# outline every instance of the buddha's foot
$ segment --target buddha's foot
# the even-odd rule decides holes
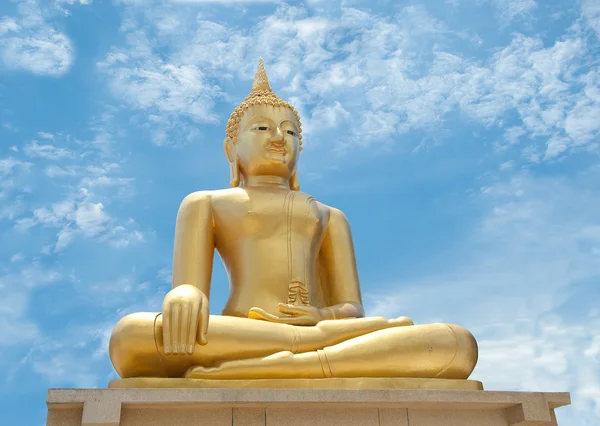
[[[283,351],[266,357],[237,360],[224,361],[212,367],[195,366],[188,369],[184,377],[198,379],[221,379],[225,380],[240,379],[317,378],[324,378],[317,352],[311,352],[300,354],[295,354],[289,351]]]
[[[407,326],[414,325],[414,323],[411,318],[410,318],[406,316],[402,316],[397,318],[388,320],[388,323],[392,326]]]
[[[409,326],[415,325],[410,318],[404,316],[394,319],[387,319],[383,317],[369,317],[338,320],[325,320],[320,322],[315,326],[292,326],[296,337],[294,346],[291,350],[295,353],[300,353],[312,351],[343,342],[352,338],[371,333],[380,330],[394,327]]]

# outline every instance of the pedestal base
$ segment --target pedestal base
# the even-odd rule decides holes
[[[50,389],[47,400],[48,410],[47,426],[229,426],[328,426],[333,425],[356,426],[465,426],[469,425],[504,426],[544,426],[557,425],[553,409],[570,403],[569,393],[511,392],[468,390],[379,389],[345,390],[333,389],[228,389],[172,388],[163,389]]]
[[[431,379],[407,378],[335,378],[313,379],[270,379],[236,380],[192,379],[182,378],[131,378],[114,380],[109,383],[109,388],[207,388],[250,389],[377,389],[417,389],[454,390],[484,390],[481,382],[473,380]]]

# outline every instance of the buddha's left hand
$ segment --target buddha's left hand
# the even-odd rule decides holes
[[[257,307],[250,309],[248,317],[252,319],[256,319],[279,323],[283,323],[293,325],[297,325],[310,326],[315,325],[326,318],[321,309],[311,306],[299,306],[280,303],[278,306],[278,310],[282,315],[278,316],[267,312],[262,309]]]

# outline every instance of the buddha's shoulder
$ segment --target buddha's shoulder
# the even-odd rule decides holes
[[[227,188],[229,189],[213,190],[204,190],[193,192],[186,196],[182,202],[182,206],[187,205],[214,205],[219,203],[219,202],[239,200],[244,198],[246,194],[241,188]]]
[[[320,211],[326,214],[327,217],[332,221],[347,221],[345,214],[339,209],[321,202],[315,199],[316,204],[317,204]]]

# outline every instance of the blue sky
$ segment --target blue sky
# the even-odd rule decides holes
[[[302,190],[346,212],[352,226],[365,304],[369,315],[411,316],[418,324],[439,321],[460,324],[472,330],[480,343],[480,362],[472,376],[491,390],[570,391],[574,405],[557,410],[561,426],[597,425],[600,414],[600,4],[597,0],[561,1],[521,0],[327,1],[11,0],[0,3],[0,315],[0,369],[5,372],[0,393],[2,425],[42,425],[45,420],[45,398],[48,387],[103,387],[115,377],[107,353],[109,332],[120,317],[133,311],[157,311],[169,287],[174,222],[179,202],[192,191],[227,187],[229,175],[222,144],[227,116],[249,91],[259,56],[263,57],[275,92],[298,108],[303,122],[304,144],[299,173]],[[219,262],[212,283],[211,312],[219,314],[227,294],[227,280]]]

